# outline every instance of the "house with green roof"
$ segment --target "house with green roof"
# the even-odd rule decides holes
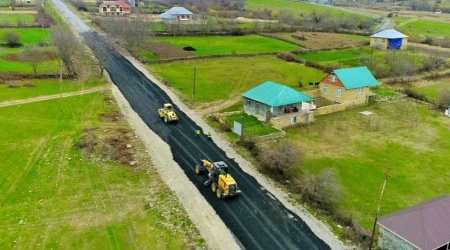
[[[346,106],[350,106],[363,105],[368,103],[369,97],[371,95],[370,88],[378,85],[379,83],[366,66],[360,67],[339,69],[335,70],[320,81],[320,96],[333,102],[343,104]]]
[[[272,123],[273,126],[281,128],[300,123],[307,123],[313,121],[313,114],[312,110],[316,108],[312,102],[312,98],[287,86],[277,83],[271,81],[267,81],[247,91],[241,95],[244,100],[244,112],[255,117],[261,121]]]

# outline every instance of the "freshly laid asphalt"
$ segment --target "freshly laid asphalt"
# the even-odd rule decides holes
[[[171,103],[169,96],[154,83],[147,78],[127,60],[106,43],[102,37],[93,32],[87,32],[82,35],[88,45],[110,74],[112,80],[118,87],[136,113],[142,118],[144,122],[170,146],[174,159],[184,171],[187,176],[198,188],[200,192],[211,205],[236,237],[244,248],[249,249],[330,249],[330,247],[315,235],[305,223],[296,215],[287,209],[265,189],[251,176],[244,172],[234,160],[227,158],[225,153],[212,141],[204,136],[195,138],[195,130],[200,128],[181,110],[174,105],[175,112],[180,116],[180,121],[175,124],[167,124],[157,115],[157,109],[165,103]],[[235,179],[243,192],[241,196],[225,200],[218,200],[209,188],[202,185],[206,177],[195,175],[194,166],[199,163],[200,159],[209,159],[213,161],[225,161],[230,167],[230,173]]]
[[[152,130],[164,141],[169,145],[174,159],[208,202],[235,236],[239,244],[246,249],[331,249],[326,243],[316,236],[302,219],[282,205],[269,191],[264,189],[253,177],[244,172],[234,160],[227,157],[225,153],[212,141],[203,136],[196,138],[194,131],[201,128],[175,105],[174,108],[181,120],[175,124],[166,124],[158,116],[157,109],[165,103],[173,103],[168,95],[153,82],[146,77],[125,58],[105,42],[104,38],[93,32],[58,0],[52,1],[83,37],[85,41],[108,72],[112,80],[118,87],[133,109]],[[242,191],[242,196],[224,200],[217,199],[209,187],[204,187],[205,176],[196,176],[193,168],[202,159],[208,159],[212,161],[224,161],[229,165],[231,174],[236,180]]]

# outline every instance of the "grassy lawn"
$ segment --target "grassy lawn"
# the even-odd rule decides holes
[[[344,11],[334,8],[328,7],[323,5],[311,4],[303,2],[296,1],[290,0],[247,0],[247,9],[259,9],[282,10],[288,10],[293,11],[297,13],[301,16],[302,14],[307,15],[313,12],[327,13],[335,17],[343,16],[346,17],[351,17],[359,19],[367,19],[368,17],[363,15],[355,14],[351,12]]]
[[[404,99],[395,103],[379,103],[329,115],[317,117],[315,122],[307,126],[292,128],[287,130],[287,138],[304,150],[306,157],[303,166],[299,166],[295,175],[300,176],[302,170],[315,173],[323,169],[334,169],[340,182],[344,188],[343,199],[339,207],[358,221],[366,230],[370,231],[372,224],[377,202],[386,170],[389,175],[382,208],[381,215],[387,214],[432,198],[444,194],[450,193],[448,164],[450,157],[450,119],[429,111],[429,107]],[[371,116],[364,116],[358,112],[367,111],[375,113]]]
[[[423,36],[438,37],[450,37],[450,23],[436,21],[430,20],[419,19],[415,20],[401,18],[397,20],[396,19],[397,27],[400,31],[404,32],[408,35],[413,36]]]
[[[0,13],[0,25],[14,25],[12,26],[18,25],[19,22],[21,22],[26,25],[30,25],[34,24],[35,20],[35,16],[31,14],[6,14],[2,13],[1,15]]]
[[[242,124],[243,132],[244,135],[254,137],[262,136],[267,135],[278,132],[280,131],[258,120],[256,117],[245,114],[234,114],[226,117],[226,119],[227,123],[231,126],[233,126],[234,121],[238,122]]]
[[[298,89],[298,81],[300,78],[304,86],[301,90],[307,90],[312,87],[307,84],[310,82],[316,82],[320,80],[325,76],[324,72],[295,63],[289,63],[271,56],[257,56],[259,57],[239,58],[228,58],[210,59],[149,65],[148,67],[151,72],[168,84],[185,99],[190,100],[192,95],[193,73],[194,66],[197,67],[196,88],[196,101],[201,102],[208,102],[225,100],[237,97],[245,91],[259,84],[269,80],[285,84]]]
[[[379,50],[375,49],[373,50],[368,47],[360,47],[362,48],[357,48],[338,50],[334,50],[308,53],[300,54],[299,57],[305,60],[331,66],[338,65],[349,67],[359,66],[361,63],[361,58],[370,58],[372,54],[372,51],[375,58],[379,59],[383,58],[384,51]]]
[[[16,28],[7,28],[5,29],[0,29],[0,40],[3,44],[4,40],[3,39],[5,33],[9,32],[13,32],[19,34],[21,38],[20,41],[25,45],[34,45],[39,44],[40,41],[47,41],[47,42],[51,40],[51,33],[50,29],[42,28],[28,28],[24,29]],[[3,48],[0,47],[0,52]]]
[[[84,129],[97,127],[99,136],[105,136],[108,131],[114,131],[128,126],[123,120],[116,122],[100,120],[99,113],[116,111],[116,106],[105,101],[109,94],[95,94],[10,107],[0,108],[0,159],[0,222],[0,249],[22,249],[31,248],[56,249],[195,249],[203,244],[191,222],[174,196],[162,182],[143,149],[139,141],[132,140],[133,150],[141,161],[134,167],[109,161],[91,159],[74,146],[79,139]]]
[[[363,46],[369,42],[369,38],[365,36],[356,35],[350,34],[344,34],[321,32],[297,32],[293,33],[272,33],[267,35],[272,37],[276,37],[293,43],[298,45],[304,48],[311,49],[333,49],[346,47],[353,46]]]
[[[439,98],[441,94],[444,90],[450,90],[450,82],[446,79],[447,80],[443,80],[437,81],[437,82],[430,85],[421,86],[412,88],[414,91],[425,96],[429,99],[436,102]]]
[[[103,79],[94,79],[81,82],[79,81],[75,81],[63,80],[61,86],[58,79],[30,79],[32,80],[12,81],[9,83],[14,83],[17,87],[12,88],[5,84],[0,84],[0,102],[10,100],[22,99],[48,95],[59,94],[61,90],[62,93],[78,91],[82,89],[86,89],[104,84],[107,82]]]
[[[155,41],[169,43],[177,47],[182,48],[188,46],[190,46],[196,49],[195,55],[199,56],[214,55],[227,55],[235,53],[238,54],[242,54],[264,52],[272,52],[291,51],[299,48],[298,46],[278,40],[254,35],[250,35],[246,36],[215,36],[193,37],[157,37]]]

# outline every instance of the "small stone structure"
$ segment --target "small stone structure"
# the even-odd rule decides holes
[[[370,46],[375,48],[384,49],[396,50],[397,49],[406,49],[407,47],[407,42],[408,36],[405,35],[393,29],[387,29],[389,30],[384,30],[375,34],[371,36]]]
[[[336,103],[342,104],[347,107],[367,104],[371,94],[370,87],[377,86],[378,82],[368,69],[367,67],[356,67],[354,68],[338,69],[329,74],[323,79],[321,81],[319,86],[320,90],[320,96],[326,99]]]

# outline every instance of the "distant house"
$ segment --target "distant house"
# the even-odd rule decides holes
[[[124,2],[120,1],[105,1],[99,5],[99,13],[102,15],[127,15],[131,13],[131,9],[130,5]]]
[[[417,205],[390,215],[385,216],[380,218],[377,223],[380,226],[378,243],[379,247],[384,250],[398,249],[407,250],[446,250],[450,249],[450,196],[442,196],[428,202]]]
[[[276,127],[282,128],[299,123],[307,123],[313,121],[313,112],[310,111],[315,108],[310,97],[302,93],[284,85],[269,81],[267,81],[249,90],[242,94],[244,101],[244,112],[255,117],[261,121],[270,122]]]
[[[370,87],[378,85],[378,82],[366,66],[360,67],[341,69],[335,70],[320,81],[320,96],[333,102],[345,104],[346,106],[350,106],[367,104],[370,94]]]
[[[183,7],[172,7],[172,8],[165,12],[159,15],[165,23],[176,23],[185,22],[187,23],[192,22],[193,18],[193,13],[185,8]]]
[[[388,49],[392,50],[401,49],[406,49],[407,47],[407,38],[409,37],[393,29],[388,29],[377,33],[371,36],[370,46],[373,47],[383,49]]]

